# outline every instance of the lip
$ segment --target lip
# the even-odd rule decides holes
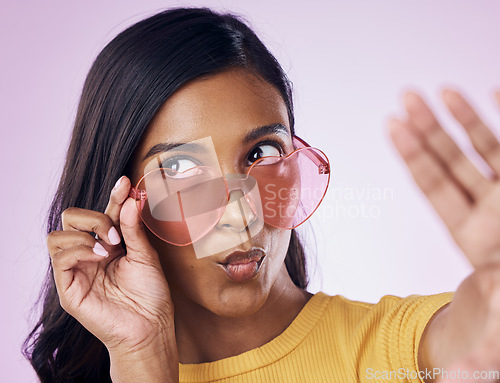
[[[236,251],[227,256],[222,262],[218,263],[226,265],[229,264],[244,264],[249,263],[253,261],[258,261],[266,255],[262,249],[254,247],[250,250],[245,252],[243,251]]]
[[[225,271],[230,279],[236,282],[242,282],[254,278],[257,274],[266,255],[262,249],[254,248],[247,252],[235,251],[225,258],[223,262],[217,262]]]

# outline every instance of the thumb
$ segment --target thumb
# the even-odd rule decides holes
[[[120,213],[120,226],[126,247],[126,257],[133,260],[150,263],[158,263],[158,254],[151,244],[146,234],[144,225],[139,214],[136,202],[133,198],[129,197],[124,203]]]

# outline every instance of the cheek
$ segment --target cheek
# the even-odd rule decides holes
[[[194,260],[196,259],[192,254],[191,246],[180,247],[172,245],[163,241],[146,228],[146,233],[151,244],[155,248],[159,255],[159,260],[170,287],[179,287],[187,283],[191,286],[195,280],[196,282],[195,273]]]
[[[291,236],[291,230],[279,229],[275,229],[270,236],[272,252],[275,258],[279,259],[284,262],[289,245]]]
[[[265,228],[259,237],[259,244],[266,249],[267,254],[261,269],[260,288],[264,291],[268,291],[275,282],[282,270],[291,238],[291,230],[279,229],[265,224]]]

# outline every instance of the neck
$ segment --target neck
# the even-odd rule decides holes
[[[259,310],[249,316],[236,318],[219,316],[211,312],[202,306],[173,291],[172,298],[175,309],[175,328],[180,362],[184,364],[210,362],[239,354],[261,346],[275,338],[287,328],[313,294],[306,291],[294,285],[289,276],[284,263],[279,274],[269,293],[268,297]]]

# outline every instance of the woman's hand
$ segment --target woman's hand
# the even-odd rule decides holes
[[[408,166],[416,182],[445,223],[454,239],[476,270],[461,284],[454,296],[453,301],[432,319],[422,341],[419,354],[422,368],[445,368],[463,362],[470,371],[500,370],[500,145],[496,137],[481,120],[473,109],[459,93],[451,90],[445,90],[442,95],[445,103],[453,115],[466,131],[475,149],[489,167],[485,175],[473,164],[443,129],[430,109],[417,93],[406,92],[404,99],[407,115],[406,122],[393,118],[389,123],[390,135],[396,147]],[[500,105],[500,94],[496,100]]]
[[[110,352],[113,378],[113,363],[117,366],[124,366],[121,361],[153,366],[152,359],[171,366],[157,366],[162,369],[168,368],[167,375],[174,376],[178,370],[178,358],[175,340],[173,306],[168,285],[156,251],[148,240],[134,200],[128,196],[131,185],[130,180],[124,176],[112,192],[105,213],[76,208],[67,208],[62,215],[63,230],[50,232],[47,242],[52,261],[55,281],[61,306],[104,344]],[[132,371],[120,375],[132,377]],[[121,244],[121,235],[126,248],[126,252]],[[91,233],[96,233],[100,239],[96,239]],[[162,360],[162,356],[165,352],[169,355]],[[113,381],[124,381],[121,377]],[[121,374],[115,370],[115,377]]]
[[[405,93],[405,105],[409,118],[404,122],[394,119],[390,121],[390,133],[396,147],[411,171],[415,180],[445,223],[454,239],[474,267],[496,262],[500,262],[500,145],[497,139],[481,120],[472,108],[458,92],[447,90],[443,92],[443,99],[453,115],[463,126],[476,150],[489,166],[491,172],[488,176],[483,175],[442,128],[432,112],[422,99],[414,92]],[[496,99],[500,106],[500,96]]]

